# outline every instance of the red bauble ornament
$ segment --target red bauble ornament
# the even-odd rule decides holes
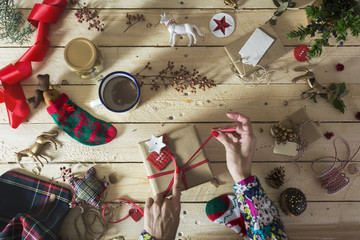
[[[300,45],[294,49],[294,56],[297,61],[301,62],[305,62],[309,60],[309,57],[308,59],[307,54],[309,51],[310,50],[308,46],[304,45]]]

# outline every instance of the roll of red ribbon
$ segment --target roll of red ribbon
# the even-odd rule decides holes
[[[42,61],[50,44],[47,38],[49,28],[49,24],[57,22],[68,3],[66,0],[44,0],[42,4],[35,4],[27,20],[34,26],[38,28],[35,43],[15,64],[10,64],[0,70],[0,79],[3,85],[3,89],[0,88],[0,103],[5,102],[10,126],[16,129],[24,120],[30,111],[23,91],[20,82],[30,76],[32,72],[31,66],[31,62],[38,62]]]

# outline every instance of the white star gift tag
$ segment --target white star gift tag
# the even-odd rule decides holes
[[[153,152],[154,151],[158,153],[159,155],[162,148],[166,147],[166,144],[163,143],[163,136],[157,137],[156,138],[153,134],[150,141],[145,142],[149,147],[149,152]]]

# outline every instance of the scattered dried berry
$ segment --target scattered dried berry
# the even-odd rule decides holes
[[[177,91],[182,93],[189,88],[191,93],[196,93],[197,88],[204,91],[211,88],[216,87],[214,80],[209,80],[206,76],[202,76],[196,68],[191,71],[189,71],[185,66],[181,65],[179,69],[175,70],[174,62],[168,61],[167,67],[160,71],[158,75],[141,75],[142,72],[146,70],[152,70],[149,61],[147,64],[141,71],[136,74],[137,79],[140,81],[140,87],[146,83],[144,81],[151,85],[151,90],[157,91],[161,85],[167,89],[169,86],[172,87]]]
[[[67,178],[71,178],[75,176],[72,174],[71,173],[72,169],[71,171],[71,168],[68,168],[68,169],[64,166],[65,167],[60,167],[61,174],[59,178],[62,178],[63,182],[65,182]]]
[[[89,24],[88,29],[88,30],[95,29],[98,31],[104,31],[104,24],[100,21],[97,10],[93,10],[89,9],[86,5],[86,1],[81,4],[78,2],[81,0],[70,0],[70,5],[76,5],[80,8],[75,12],[76,19],[77,18],[79,23],[87,22]]]
[[[328,139],[331,139],[334,135],[334,133],[332,132],[327,132],[323,135]]]
[[[336,64],[336,70],[339,71],[339,72],[344,70],[344,65],[340,63]]]
[[[140,14],[132,15],[128,13],[126,15],[127,20],[126,24],[129,26],[123,31],[125,32],[131,27],[137,23],[141,21],[145,21],[145,18],[143,14]],[[134,22],[132,24],[132,21],[136,21]]]
[[[360,112],[357,112],[357,114],[355,116],[356,119],[359,120],[360,120]]]

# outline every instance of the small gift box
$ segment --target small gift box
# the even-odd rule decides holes
[[[294,156],[298,155],[300,149],[304,150],[308,146],[313,143],[317,140],[322,136],[318,129],[313,122],[309,117],[304,108],[302,108],[288,116],[283,120],[279,124],[279,125],[292,129],[294,134],[297,134],[297,137],[295,141],[289,141],[285,143],[275,143],[274,153],[279,154],[290,156]]]
[[[159,154],[155,152],[150,153],[148,144],[144,141],[139,143],[140,151],[143,157],[144,164],[148,175],[148,178],[154,194],[162,193],[166,196],[169,192],[171,195],[171,189],[173,176],[176,166],[181,167],[182,179],[183,179],[182,190],[188,189],[209,181],[213,180],[213,175],[209,165],[209,161],[206,157],[204,152],[201,148],[200,150],[201,144],[194,126],[189,126],[163,135],[164,142],[167,147],[162,148]],[[159,164],[153,164],[154,159],[161,160],[161,162],[167,161],[168,157],[170,157],[170,161],[165,166],[161,163],[161,171],[159,171]],[[198,149],[199,151],[195,156],[193,156],[197,151]],[[155,158],[151,153],[155,153]],[[165,161],[162,157],[166,158]]]
[[[258,70],[260,66],[264,67],[268,64],[274,61],[285,54],[286,50],[273,29],[269,22],[265,24],[253,32],[251,32],[244,36],[225,46],[225,50],[229,57],[235,70],[240,77],[244,77]],[[255,54],[257,55],[242,56],[241,53],[246,54]],[[249,62],[256,63],[255,66]],[[261,46],[258,45],[259,42]]]

